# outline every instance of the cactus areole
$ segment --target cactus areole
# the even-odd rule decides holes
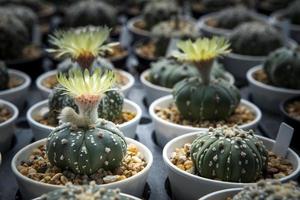
[[[203,133],[193,141],[191,148],[191,157],[197,173],[202,177],[232,182],[240,182],[245,183],[257,181],[267,169],[268,153],[262,142],[254,134],[252,130],[248,131],[245,131],[236,127],[229,128],[227,127],[219,127],[215,129],[211,128],[207,132]]]
[[[114,83],[115,77],[111,71],[102,72],[97,68],[92,75],[87,69],[83,73],[80,69],[75,71],[71,71],[68,77],[62,74],[57,77],[59,82],[68,94],[73,97],[79,111],[78,114],[72,107],[65,107],[61,112],[60,118],[61,124],[52,131],[49,136],[47,142],[47,153],[50,163],[60,168],[70,170],[78,174],[90,174],[94,173],[100,169],[113,170],[120,166],[122,160],[126,154],[127,147],[125,139],[121,131],[111,122],[98,118],[98,105],[104,93],[109,90]]]
[[[229,44],[223,38],[211,38],[213,39],[203,38],[204,39],[199,39],[194,42],[191,41],[179,42],[177,47],[182,51],[174,52],[173,56],[181,60],[192,63],[199,71],[200,77],[194,77],[185,79],[176,84],[173,89],[173,94],[176,105],[180,113],[185,119],[192,120],[223,120],[229,117],[234,112],[240,101],[240,95],[237,89],[232,85],[226,81],[223,81],[219,79],[215,79],[211,77],[211,72],[214,60],[218,56],[228,53]]]

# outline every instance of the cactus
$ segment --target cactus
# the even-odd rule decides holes
[[[22,57],[24,48],[30,43],[29,35],[28,31],[23,23],[17,17],[13,15],[3,8],[1,8],[0,11],[0,31],[0,59],[5,60],[13,60]]]
[[[124,101],[124,98],[120,92],[113,90],[109,91],[107,91],[101,100],[99,104],[98,111],[98,115],[99,117],[109,121],[113,121],[119,117],[122,113]],[[78,111],[78,108],[73,98],[66,94],[65,94],[64,90],[62,90],[61,86],[57,86],[48,97],[48,108],[49,106],[48,119],[51,125],[52,124],[58,124],[59,120],[59,116],[64,107],[70,107],[77,111]]]
[[[258,9],[262,10],[263,11],[267,11],[268,13],[272,13],[272,12],[286,8],[290,3],[294,1],[295,0],[259,0],[261,1],[257,1],[258,6],[257,4]]]
[[[247,22],[235,28],[229,37],[230,37],[231,47],[233,52],[239,54],[243,55],[256,56],[267,56],[271,52],[280,47],[284,45],[283,39],[279,31],[278,31],[270,25],[265,24],[257,22]]]
[[[180,60],[192,62],[195,68],[199,70],[200,76],[196,77],[186,78],[175,85],[173,89],[173,96],[177,107],[180,113],[185,119],[194,121],[195,120],[223,120],[229,118],[240,103],[240,95],[238,89],[228,82],[221,79],[217,79],[211,78],[211,71],[215,57],[228,53],[228,49],[229,45],[227,41],[221,38],[215,38],[209,39],[205,38],[199,39],[194,42],[191,41],[179,42],[177,46],[181,51],[174,52],[173,56],[177,57]]]
[[[8,70],[4,62],[0,61],[0,90],[3,90],[8,89],[9,85],[9,75]]]
[[[300,1],[295,1],[294,3],[290,4],[288,8],[287,7],[286,16],[291,20],[289,21],[293,24],[300,25]]]
[[[232,29],[243,23],[257,20],[252,12],[246,9],[245,7],[238,6],[236,7],[230,7],[219,12],[214,18],[215,21],[216,19],[216,25],[218,28],[231,29]]]
[[[50,134],[48,138],[46,147],[47,155],[51,164],[62,169],[67,169],[72,171],[77,174],[85,174],[90,175],[101,169],[113,171],[120,166],[123,159],[126,154],[127,145],[123,135],[116,125],[111,122],[98,118],[98,105],[105,92],[109,91],[115,80],[114,74],[110,71],[102,72],[97,68],[92,75],[87,69],[83,73],[80,69],[70,72],[69,78],[62,74],[58,75],[58,80],[64,89],[66,93],[72,97],[78,107],[78,114],[72,107],[66,107],[62,110],[60,115],[61,125],[55,128]]]
[[[86,199],[95,200],[129,200],[129,198],[125,198],[121,196],[120,191],[117,189],[111,190],[113,189],[107,189],[96,185],[95,182],[92,182],[88,185],[80,186],[75,186],[67,183],[66,187],[65,187],[61,189],[55,190],[46,194],[45,194],[35,200],[57,200],[64,199],[75,200],[79,199],[82,200]]]
[[[266,60],[263,66],[264,71],[267,75],[268,79],[272,85],[273,85],[286,88],[296,89],[300,89],[300,54],[299,49],[295,49],[281,48],[271,53]]]
[[[31,37],[32,37],[34,30],[34,29],[38,22],[38,16],[29,8],[24,6],[14,5],[10,5],[4,8],[6,8],[7,9],[21,21],[23,22],[23,23],[26,27]]]
[[[240,182],[244,183],[253,182],[259,179],[267,169],[268,153],[264,145],[254,134],[252,130],[248,131],[245,131],[236,127],[229,128],[227,127],[219,127],[215,129],[211,128],[208,131],[204,132],[192,142],[191,149],[191,157],[197,173],[202,177],[224,181],[235,182]]]
[[[110,121],[113,121],[120,117],[122,113],[124,101],[124,98],[120,92],[113,90],[111,91],[107,91],[105,94],[105,96],[101,101],[98,108],[98,113],[99,117]]]
[[[199,72],[198,71],[193,65],[186,63],[182,63],[170,58],[163,58],[155,62],[151,63],[151,67],[149,75],[149,81],[154,84],[165,87],[169,88],[173,88],[174,85],[182,80],[186,78],[191,77],[199,76]],[[224,70],[221,65],[215,62],[213,65],[211,75],[215,78],[225,78],[224,75]]]
[[[71,5],[67,10],[65,18],[65,25],[69,27],[79,27],[91,25],[94,26],[104,26],[113,27],[117,25],[117,12],[114,7],[110,6],[110,5],[100,1],[80,1]]]
[[[167,21],[176,16],[178,11],[178,7],[174,3],[173,1],[162,1],[154,0],[156,1],[151,1],[148,3],[146,5],[143,11],[143,18],[145,22],[146,28],[146,29],[151,30],[152,27],[157,24],[163,21]]]
[[[260,181],[254,185],[248,186],[246,187],[240,192],[233,197],[233,200],[260,200],[264,199],[269,200],[274,200],[278,199],[283,200],[299,200],[300,198],[300,189],[295,182],[283,183],[276,181],[272,180],[266,181],[261,180],[263,181]]]
[[[254,5],[254,1],[252,0],[225,0],[227,1],[221,0],[203,0],[201,1],[203,5],[209,12],[214,11],[221,10],[225,8],[225,7],[234,6],[240,4],[242,4],[249,7],[253,7]]]

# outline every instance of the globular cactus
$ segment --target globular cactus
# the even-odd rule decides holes
[[[113,171],[120,166],[123,159],[126,154],[127,148],[127,144],[122,133],[114,123],[98,118],[98,106],[103,94],[111,88],[115,79],[114,75],[110,70],[103,73],[98,68],[92,75],[87,69],[83,72],[80,70],[74,71],[68,78],[64,75],[59,75],[58,80],[68,95],[72,96],[78,108],[78,114],[72,107],[65,107],[61,112],[60,118],[61,124],[52,131],[47,139],[46,152],[51,164],[62,169],[70,170],[77,174],[85,174],[89,175],[94,173],[101,169]]]
[[[263,66],[264,71],[267,75],[268,79],[270,83],[276,86],[287,88],[296,89],[300,89],[300,53],[299,49],[295,49],[281,48],[271,53],[266,60]]]
[[[235,28],[229,37],[231,44],[232,51],[237,54],[253,56],[267,56],[271,52],[283,46],[284,43],[282,35],[275,28],[270,25],[258,22],[247,22]]]
[[[24,48],[30,43],[30,39],[28,31],[23,23],[15,16],[3,8],[1,8],[0,11],[0,45],[0,59],[5,60],[13,60],[22,57]]]
[[[257,181],[267,169],[268,155],[267,150],[263,144],[254,134],[252,130],[248,131],[245,131],[236,127],[229,128],[227,127],[219,127],[215,129],[211,128],[207,131],[202,133],[192,142],[191,149],[191,157],[198,175],[202,177],[224,181],[233,182],[240,182],[245,183]]]
[[[195,120],[224,120],[230,117],[238,106],[241,98],[238,90],[235,86],[228,82],[224,80],[220,79],[212,79],[207,86],[200,77],[190,77],[192,78],[185,79],[176,84],[173,89],[173,96],[177,107],[181,115],[186,119],[194,121]]]
[[[147,3],[143,11],[143,18],[146,24],[145,24],[147,29],[149,30],[155,25],[161,22],[170,20],[173,17],[177,15],[178,9],[177,5],[172,1],[149,1],[151,2]]]
[[[292,24],[300,25],[300,1],[295,1],[294,3],[290,4],[286,11],[286,17],[288,17],[288,18]]]
[[[256,185],[251,185],[246,187],[240,192],[233,197],[233,200],[263,200],[261,199],[268,200],[299,200],[300,198],[300,189],[295,182],[283,183],[279,181],[272,180],[264,181],[262,180],[255,184]]]
[[[254,1],[252,0],[203,0],[201,1],[206,10],[209,12],[225,9],[223,8],[227,7],[232,6],[240,4],[242,4],[249,7],[253,7],[254,5]]]
[[[32,11],[29,7],[17,5],[10,5],[3,8],[8,9],[11,13],[12,15],[16,16],[19,20],[23,22],[23,23],[26,27],[31,37],[33,36],[33,34],[35,26],[37,26],[38,22],[38,17],[33,10]]]
[[[55,190],[46,194],[45,194],[35,200],[59,200],[63,199],[74,200],[82,200],[86,199],[95,200],[131,200],[128,198],[122,197],[119,189],[107,189],[96,185],[95,182],[91,182],[89,185],[77,186],[69,184],[68,183],[65,187],[61,189]]]
[[[221,79],[216,79],[211,76],[212,67],[214,62],[214,59],[219,56],[229,52],[229,46],[228,42],[222,38],[214,38],[210,39],[206,38],[198,39],[194,42],[190,41],[180,41],[177,45],[180,51],[174,52],[173,56],[177,57],[179,60],[191,62],[195,68],[199,70],[199,76],[197,77],[186,78],[175,85],[173,89],[173,97],[176,105],[182,117],[185,119],[193,121],[202,120],[223,120],[228,118],[232,114],[239,104],[241,98],[238,89],[230,83]]]
[[[240,6],[236,6],[238,7],[230,7],[221,11],[215,15],[214,20],[216,20],[216,27],[221,28],[228,29],[232,29],[243,23],[253,21],[259,20],[257,19],[259,18],[255,17],[254,13],[250,11],[244,7]]]
[[[105,93],[105,97],[103,97],[99,104],[98,111],[98,113],[99,117],[105,119],[109,121],[113,121],[117,119],[121,116],[123,108],[124,100],[124,99],[123,95],[119,92],[115,90],[110,90],[112,91],[108,91]]]
[[[119,92],[115,90],[110,90],[112,91],[107,91],[101,100],[99,104],[98,111],[98,115],[99,117],[109,121],[113,121],[119,117],[122,113],[124,103],[124,99],[123,95]],[[70,107],[77,111],[78,111],[78,108],[73,98],[67,94],[62,90],[61,86],[57,86],[48,97],[48,106],[49,108],[48,117],[50,124],[58,124],[59,122],[59,116],[64,107]]]
[[[4,62],[0,61],[0,90],[3,90],[8,89],[9,85],[9,75],[8,70]]]
[[[94,26],[104,26],[113,27],[117,25],[117,12],[114,7],[110,6],[110,5],[100,1],[80,1],[71,5],[67,10],[65,18],[65,25],[68,27],[79,27],[91,25]]]
[[[151,66],[149,74],[149,81],[154,84],[164,87],[171,88],[177,83],[188,77],[196,77],[200,75],[197,69],[192,65],[188,63],[185,63],[179,62],[171,58],[161,58],[161,59],[155,62],[151,63]],[[225,72],[223,68],[219,64],[215,62],[213,65],[211,75],[215,78],[224,78],[224,74]]]
[[[272,12],[286,8],[290,3],[294,1],[295,0],[259,0],[261,1],[257,1],[257,6],[259,10],[266,11],[268,13],[272,13]]]

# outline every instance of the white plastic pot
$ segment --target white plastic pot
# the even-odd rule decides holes
[[[243,189],[241,188],[231,188],[233,189],[229,189],[217,191],[210,194],[206,195],[199,199],[200,200],[225,200],[229,197],[232,197],[238,193]]]
[[[35,84],[36,84],[36,86],[40,92],[42,96],[43,99],[47,99],[49,95],[52,91],[52,89],[48,88],[43,85],[44,80],[52,76],[56,76],[57,72],[57,70],[54,70],[47,72],[38,77]],[[128,83],[125,85],[121,86],[120,91],[125,95],[123,96],[128,96],[128,94],[130,90],[133,86],[135,81],[134,77],[130,74],[129,73],[122,70],[118,70],[118,71],[120,74],[128,79]]]
[[[60,189],[66,186],[48,184],[36,181],[27,177],[23,175],[17,170],[17,166],[19,166],[21,162],[27,160],[31,154],[33,150],[46,143],[46,139],[43,139],[29,145],[20,150],[14,157],[11,164],[12,170],[16,177],[22,197],[25,199],[32,199],[41,196],[41,195],[57,189]],[[134,196],[141,197],[143,193],[146,182],[149,172],[151,166],[153,162],[153,157],[150,151],[147,147],[140,143],[130,138],[126,138],[127,144],[132,144],[136,145],[139,150],[144,157],[147,163],[146,167],[141,171],[135,175],[126,179],[117,182],[101,185],[101,187],[112,189],[119,188],[123,192]]]
[[[169,172],[168,175],[171,187],[172,192],[174,199],[178,200],[185,199],[198,199],[203,196],[213,192],[225,189],[234,188],[241,188],[252,183],[242,183],[228,182],[209,179],[194,175],[180,169],[173,164],[170,160],[171,155],[176,149],[182,147],[185,143],[190,143],[198,136],[198,131],[193,133],[187,134],[176,138],[171,141],[167,144],[163,150],[163,158]],[[294,169],[291,174],[280,179],[280,181],[285,182],[297,179],[300,171],[300,160],[297,154],[292,150],[288,148],[286,159],[292,164]],[[275,142],[276,141],[260,136],[258,136],[263,142],[267,149],[271,150]]]
[[[20,85],[14,88],[9,89],[0,91],[0,99],[8,101],[12,103],[17,106],[18,109],[23,109],[25,103],[27,98],[28,92],[31,82],[31,81],[30,77],[26,74],[20,71],[16,70],[9,70],[9,76],[12,77],[16,77],[24,81],[23,82],[21,85]]]
[[[174,102],[173,97],[170,95],[158,99],[151,104],[149,110],[150,115],[154,124],[155,133],[158,144],[162,147],[168,142],[174,138],[188,133],[197,131],[202,130],[207,130],[207,128],[199,128],[188,126],[181,125],[170,122],[163,119],[158,116],[155,112],[155,108],[158,107],[163,108],[167,108],[170,104]],[[246,124],[244,124],[238,127],[245,129],[255,129],[260,121],[262,116],[261,112],[258,107],[248,101],[244,100],[241,100],[241,105],[243,105],[250,109],[254,114],[256,118],[252,121]]]
[[[254,67],[247,72],[247,79],[249,83],[249,87],[252,100],[256,105],[262,109],[273,113],[278,114],[280,113],[280,103],[284,100],[288,98],[296,95],[300,95],[300,90],[282,88],[273,86],[257,81],[253,76],[255,72],[262,69],[262,65]]]
[[[172,93],[172,89],[170,88],[163,87],[158,85],[156,85],[147,80],[148,75],[149,77],[150,70],[147,70],[143,72],[140,77],[141,82],[146,92],[146,100],[149,105],[154,101],[159,98],[165,96],[169,95]],[[224,74],[231,84],[234,84],[235,81],[233,76],[229,73],[225,72],[227,73]]]
[[[16,106],[11,103],[7,101],[3,100],[0,99],[0,104],[9,109],[10,113],[12,114],[10,118],[6,121],[2,123],[0,123],[0,152],[6,152],[11,146],[12,139],[15,132],[15,123],[17,118],[19,114],[19,112]],[[0,157],[0,161],[1,163],[1,159]]]
[[[27,112],[27,120],[30,126],[34,136],[35,140],[46,138],[54,128],[54,127],[49,126],[42,124],[35,120],[36,116],[40,116],[48,112],[49,111],[48,106],[48,100],[44,100],[44,101],[39,102],[32,106]],[[135,134],[136,134],[136,130],[142,115],[142,111],[140,107],[135,103],[129,100],[125,99],[123,108],[124,110],[136,113],[136,115],[133,119],[129,121],[119,125],[120,130],[123,132],[126,137],[130,138],[134,138]]]

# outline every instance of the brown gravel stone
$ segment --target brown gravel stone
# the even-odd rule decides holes
[[[277,156],[273,152],[269,151],[269,159],[267,169],[267,171],[264,177],[260,177],[263,179],[279,179],[292,173],[294,169],[291,163],[281,157]],[[171,162],[180,169],[192,174],[196,174],[195,171],[194,165],[193,163],[190,155],[191,145],[190,143],[186,143],[183,147],[174,149],[176,151],[171,153],[170,160]]]
[[[271,85],[271,84],[268,79],[267,75],[261,68],[259,71],[258,69],[255,73],[254,71],[253,77],[254,79],[265,84],[270,85]]]
[[[46,153],[45,145],[40,146],[34,150],[28,160],[21,163],[17,168],[20,173],[29,178],[40,182],[57,185],[65,185],[69,182],[76,185],[80,185],[87,184],[92,181],[94,181],[98,184],[105,184],[120,181],[135,175],[146,167],[147,163],[144,157],[135,145],[129,144],[127,148],[127,154],[123,160],[121,166],[114,171],[107,171],[100,169],[95,173],[89,176],[85,175],[74,174],[73,172],[66,170],[62,170],[54,166],[52,166],[48,160]]]
[[[240,105],[235,111],[232,116],[230,116],[227,120],[217,121],[210,121],[206,120],[198,121],[191,121],[183,119],[174,103],[171,103],[169,107],[165,108],[156,107],[155,109],[155,113],[161,118],[165,120],[176,124],[188,126],[205,128],[214,127],[214,128],[220,125],[225,125],[229,126],[240,125],[248,123],[254,120],[255,119],[255,115],[247,107]]]
[[[2,123],[6,121],[12,117],[12,113],[10,111],[6,106],[2,105],[0,105],[0,123]]]
[[[290,103],[286,106],[286,110],[290,117],[294,118],[295,119],[300,121],[300,101],[298,100],[299,101],[294,101]]]

